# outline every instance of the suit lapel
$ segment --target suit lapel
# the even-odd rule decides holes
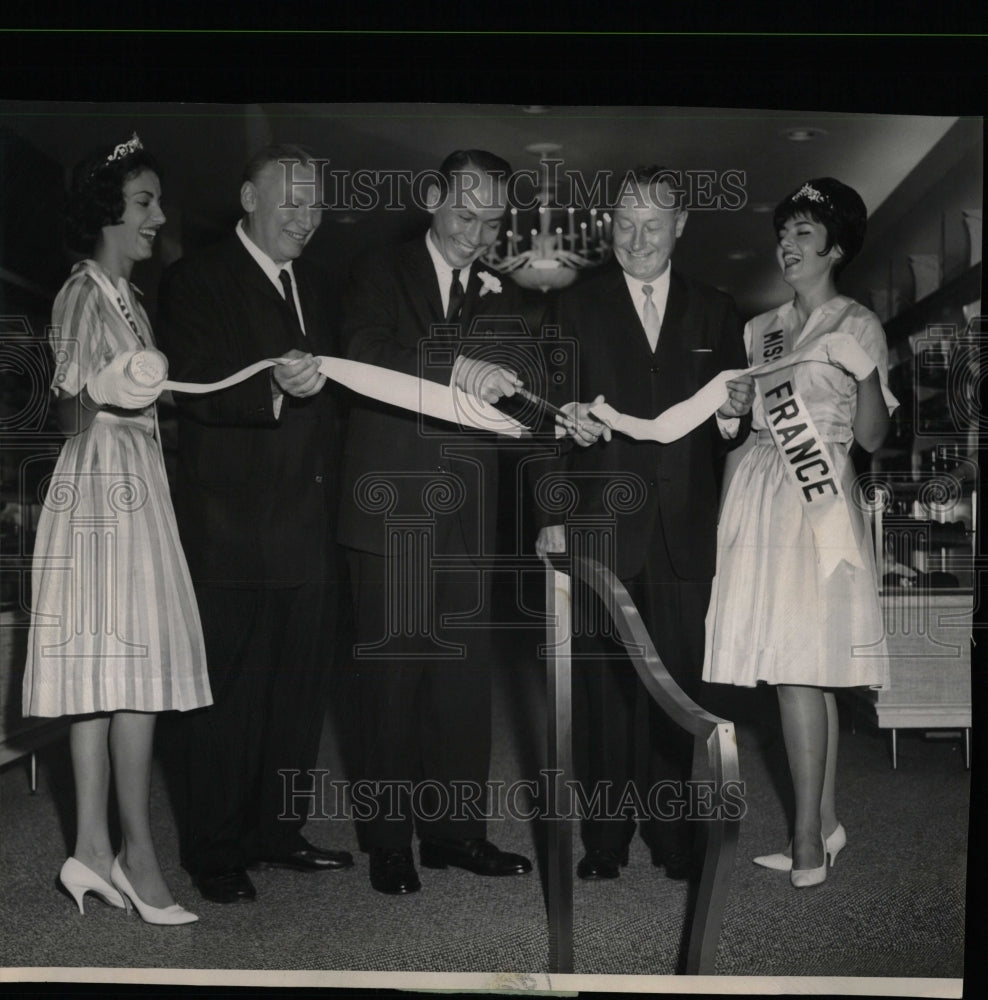
[[[623,339],[626,354],[637,364],[648,364],[652,355],[646,334],[622,270],[619,266],[615,266],[613,273],[608,277],[609,287],[600,300],[607,304],[608,311],[614,308],[613,314],[609,316],[607,326],[624,331]]]
[[[238,272],[248,286],[252,293],[261,295],[272,300],[283,301],[281,296],[270,280],[240,241],[239,237],[234,237],[234,247],[239,263]]]
[[[263,301],[267,301],[282,320],[280,327],[283,334],[282,348],[286,349],[294,347],[304,349],[306,338],[289,312],[284,298],[241,242],[236,235],[233,240],[237,264],[235,271],[245,286],[248,299],[259,297]],[[297,284],[300,301],[305,302],[302,286]],[[303,312],[304,317],[308,322],[308,312]],[[265,337],[270,337],[270,331],[266,331]]]
[[[657,358],[672,357],[684,347],[681,343],[685,328],[684,319],[689,303],[689,294],[685,284],[675,271],[671,271],[670,284],[666,307],[662,322],[656,353]]]
[[[438,279],[430,256],[424,242],[425,237],[418,237],[404,245],[402,253],[399,258],[399,265],[406,288],[408,298],[415,312],[421,328],[428,330],[433,324],[444,322]]]
[[[702,293],[693,290],[689,283],[674,271],[671,276],[669,297],[661,331],[656,360],[660,378],[662,405],[667,406],[684,399],[703,385],[716,374],[716,360],[708,336],[708,325],[705,321],[705,298]]]
[[[459,322],[462,324],[464,331],[468,330],[471,318],[476,314],[482,312],[479,294],[481,284],[478,273],[482,269],[480,263],[475,261],[471,268],[469,280],[465,289],[465,294]]]
[[[321,354],[332,353],[333,343],[329,325],[329,318],[323,304],[325,300],[316,290],[316,282],[321,279],[300,260],[293,266],[305,330],[303,338],[312,354]]]

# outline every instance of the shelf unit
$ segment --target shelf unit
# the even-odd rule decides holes
[[[880,728],[891,730],[892,767],[898,766],[898,729],[955,729],[963,733],[966,765],[970,767],[972,611],[979,553],[977,527],[980,469],[978,459],[979,387],[986,339],[979,322],[982,269],[979,261],[884,324],[890,351],[890,386],[900,402],[886,444],[871,457],[870,467],[859,474],[859,499],[872,515],[891,673],[890,688],[854,696]]]

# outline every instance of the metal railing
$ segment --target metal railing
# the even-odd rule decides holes
[[[572,722],[572,573],[591,587],[610,610],[616,630],[646,690],[674,724],[693,734],[698,749],[702,741],[714,776],[713,806],[722,806],[722,793],[727,783],[741,783],[734,724],[704,711],[683,692],[665,668],[627,590],[613,573],[592,558],[550,555],[552,566],[546,572],[548,718],[549,766],[562,780],[549,785],[548,816],[564,816],[557,792],[573,774]],[[733,810],[714,808],[706,826],[706,849],[692,907],[688,908],[689,931],[685,968],[686,974],[712,974],[731,874],[735,859],[740,816],[734,818]],[[548,823],[548,903],[550,972],[572,973],[573,969],[573,820],[555,817]]]

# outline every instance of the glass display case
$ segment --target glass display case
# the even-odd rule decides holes
[[[891,672],[889,689],[865,692],[864,699],[879,727],[892,730],[892,767],[898,764],[897,729],[907,728],[930,730],[955,729],[963,734],[966,765],[970,764],[972,616],[979,569],[978,509],[980,489],[979,434],[981,419],[980,389],[988,335],[980,314],[981,264],[976,263],[885,324],[890,353],[890,387],[900,402],[884,446],[858,467],[857,500],[872,518]]]
[[[980,479],[978,451],[980,419],[980,385],[987,336],[980,313],[980,262],[885,324],[889,347],[891,389],[900,401],[885,443],[871,458],[870,467],[859,479],[863,502],[876,521],[876,550],[883,593],[915,589],[971,593],[976,583],[975,566],[978,549],[976,527]]]

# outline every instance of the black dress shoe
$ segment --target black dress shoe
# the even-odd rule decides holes
[[[370,880],[372,888],[385,894],[398,895],[416,892],[422,887],[414,866],[413,856],[410,849],[373,848],[370,852]]]
[[[302,847],[277,855],[259,859],[253,863],[251,867],[264,868],[283,868],[306,872],[329,871],[353,867],[353,858],[349,852],[321,848],[307,843]]]
[[[478,838],[466,840],[438,839],[421,840],[420,859],[424,868],[443,869],[449,866],[458,867],[476,874],[488,876],[505,876],[529,873],[532,869],[531,862],[523,856],[502,851],[485,839]]]
[[[256,890],[244,868],[235,868],[227,871],[208,875],[197,875],[193,877],[194,884],[204,899],[223,904],[253,901],[256,897]]]
[[[620,872],[620,867],[628,865],[628,852],[626,847],[622,852],[615,849],[589,849],[578,864],[576,869],[578,877],[585,880],[610,879],[618,879]]]
[[[695,867],[692,855],[688,850],[672,850],[663,852],[656,848],[651,848],[651,858],[653,866],[657,868],[664,867],[666,877],[675,880],[687,880],[694,874]]]

